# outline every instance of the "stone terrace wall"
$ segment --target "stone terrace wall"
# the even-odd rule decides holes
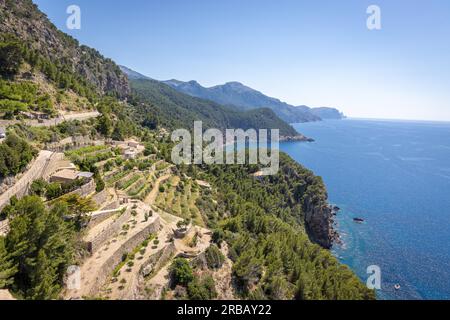
[[[157,271],[164,266],[177,251],[175,246],[173,242],[168,245],[150,257],[141,267],[139,273],[141,275],[144,277],[150,275],[153,271]]]
[[[118,219],[108,226],[106,230],[99,234],[91,241],[87,243],[87,245],[88,249],[91,254],[97,251],[107,239],[114,237],[121,229],[123,224],[130,219],[130,214],[131,212],[132,211],[128,210],[122,214]]]
[[[49,151],[41,151],[36,159],[29,168],[16,183],[2,194],[0,196],[0,211],[8,204],[11,197],[16,196],[20,198],[27,194],[28,187],[33,181],[38,179],[44,172],[52,153]]]
[[[70,149],[79,148],[87,146],[98,145],[104,145],[105,143],[104,141],[98,140],[93,140],[88,136],[77,136],[73,137],[69,137],[62,140],[58,142],[54,142],[46,144],[46,149],[56,152],[62,152],[66,151]]]
[[[95,192],[96,190],[96,185],[94,180],[92,178],[89,182],[83,185],[79,188],[67,194],[67,195],[71,195],[76,194],[82,197],[86,197]]]
[[[97,225],[111,217],[121,211],[121,208],[115,207],[115,208],[108,210],[106,210],[106,209],[96,214],[91,216],[88,226],[88,229],[92,228]]]
[[[145,240],[151,233],[155,233],[159,230],[160,226],[160,217],[155,217],[154,221],[133,236],[129,239],[107,260],[105,262],[100,269],[97,277],[90,289],[89,296],[95,296],[99,292],[101,288],[107,280],[111,275],[114,269],[122,260],[123,254],[130,252]]]
[[[107,190],[105,188],[104,190],[98,193],[96,193],[93,197],[92,195],[92,200],[96,203],[97,207],[102,208],[108,199],[108,197],[109,195]],[[109,209],[104,209],[107,210]]]
[[[152,273],[152,272],[156,272],[166,265],[175,254],[177,250],[173,242],[172,242],[154,254],[150,256],[140,268],[139,272],[133,275],[133,277],[130,282],[130,290],[125,290],[120,297],[120,300],[136,300],[141,299],[141,294],[144,289],[145,277]]]

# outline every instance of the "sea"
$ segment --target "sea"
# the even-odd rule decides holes
[[[336,244],[331,250],[342,263],[348,265],[365,283],[369,277],[368,266],[378,266],[380,271],[381,289],[377,290],[377,298],[392,300],[415,299],[450,299],[450,123],[435,122],[346,119],[293,125],[297,130],[316,141],[312,143],[298,142],[282,142],[279,148],[316,174],[322,176],[327,187],[330,202],[341,209],[336,218],[336,227],[341,236],[341,244]],[[354,218],[364,219],[364,223],[355,223]]]

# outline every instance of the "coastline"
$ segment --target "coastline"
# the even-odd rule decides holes
[[[302,134],[299,134],[295,136],[280,136],[279,142],[315,142],[315,140],[311,138],[307,137]]]

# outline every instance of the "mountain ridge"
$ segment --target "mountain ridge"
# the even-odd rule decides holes
[[[231,81],[221,85],[217,85],[209,87],[204,87],[197,80],[183,81],[175,79],[160,81],[182,93],[195,97],[209,100],[223,105],[232,107],[242,111],[246,111],[259,108],[268,108],[272,110],[283,120],[289,123],[320,121],[324,119],[341,119],[345,117],[338,109],[326,107],[312,108],[304,105],[298,106],[294,106],[275,98],[265,95],[261,92],[243,84],[237,81]],[[131,79],[135,80],[146,79],[153,79],[124,66],[120,66],[121,70]]]
[[[137,106],[139,113],[143,114],[147,113],[146,108],[156,108],[157,113],[161,115],[160,122],[163,126],[170,128],[192,128],[194,121],[202,121],[205,128],[211,128],[228,129],[226,128],[259,129],[263,128],[270,129],[279,129],[282,139],[289,139],[293,138],[304,141],[312,141],[299,133],[290,125],[281,119],[271,110],[267,108],[254,109],[243,111],[221,105],[212,101],[195,97],[179,92],[168,85],[159,81],[146,78],[139,79],[130,79],[130,84],[133,94],[137,96],[139,100],[146,103]]]
[[[173,79],[164,82],[179,91],[185,93],[198,97],[208,99],[226,105],[233,105],[239,108],[245,109],[249,109],[266,107],[272,109],[280,118],[289,123],[298,122],[305,122],[318,121],[326,119],[341,119],[345,116],[337,109],[327,107],[313,108],[304,105],[298,106],[291,105],[276,98],[270,97],[257,90],[236,81],[228,82],[222,85],[217,85],[210,87],[204,87],[194,80],[186,82]]]

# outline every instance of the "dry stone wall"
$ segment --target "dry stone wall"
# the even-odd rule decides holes
[[[53,152],[47,151],[41,151],[36,159],[29,168],[15,184],[0,195],[0,211],[8,204],[11,197],[15,196],[19,198],[23,197],[27,193],[29,185],[35,180],[39,179],[45,170],[49,160]]]
[[[109,239],[113,237],[118,234],[121,229],[123,224],[130,219],[131,210],[128,210],[124,213],[116,220],[108,226],[106,230],[99,234],[91,241],[87,243],[88,250],[91,254],[95,252]]]
[[[149,223],[149,225],[144,228],[129,239],[107,260],[105,262],[100,269],[98,275],[90,289],[89,296],[95,296],[100,290],[102,286],[106,283],[107,279],[111,276],[114,269],[122,260],[123,254],[130,252],[145,240],[150,234],[155,233],[159,230],[160,226],[160,217],[155,217],[153,222]]]

